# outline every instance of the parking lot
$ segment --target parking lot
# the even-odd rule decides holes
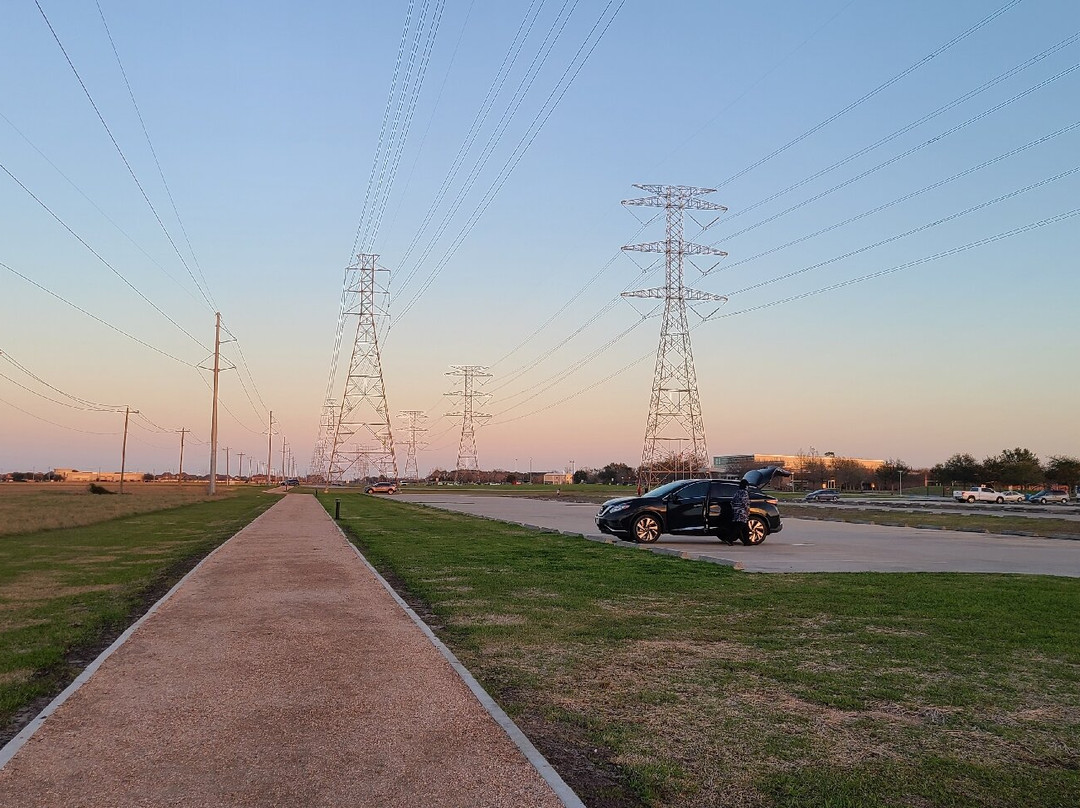
[[[1066,540],[785,518],[783,531],[769,536],[762,545],[729,547],[712,538],[663,536],[656,544],[641,547],[658,548],[730,562],[746,572],[973,572],[1038,574],[1080,577],[1080,542]],[[593,520],[599,505],[512,497],[439,494],[402,494],[400,499],[448,510],[547,529],[596,537],[601,536]]]

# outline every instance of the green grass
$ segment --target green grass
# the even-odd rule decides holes
[[[786,502],[781,504],[782,515],[786,517],[815,519],[912,527],[932,527],[941,529],[980,532],[1008,532],[1039,536],[1080,538],[1080,521],[1042,517],[1026,517],[1017,513],[1004,512],[1000,514],[955,512],[949,513],[912,512],[889,509],[876,509],[872,506],[857,508],[833,508],[826,505],[802,505]]]
[[[1053,577],[943,574],[743,574],[725,568],[500,524],[384,499],[341,494],[343,522],[370,560],[402,589],[447,643],[590,805],[707,806],[1074,806],[1080,803],[1080,581]],[[334,495],[321,498],[332,510]]]
[[[0,537],[0,742],[13,736],[47,701],[65,687],[98,652],[114,639],[199,560],[277,500],[257,490],[243,490],[209,501],[65,529],[47,530]]]

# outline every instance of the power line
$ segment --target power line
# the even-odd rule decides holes
[[[718,184],[717,189],[721,188],[789,149],[872,98],[984,27],[1023,1],[1011,0],[1010,1],[946,43],[842,109],[792,140]]]
[[[408,302],[399,315],[399,321],[428,289],[486,211],[562,99],[614,21],[626,0],[620,0],[614,11],[608,16],[609,10],[616,0],[610,0],[605,7],[539,111],[466,223],[459,232],[446,252],[429,273],[421,287]]]
[[[9,171],[5,165],[0,164],[0,169],[6,174],[66,230],[71,235],[77,240],[126,285],[165,319],[193,341],[205,350],[210,350],[182,326],[173,319],[151,300],[78,234],[13,174]]]
[[[203,272],[176,204],[142,114],[129,81],[117,48],[99,1],[95,0],[100,17],[132,103],[170,204],[202,282],[202,288],[192,275],[191,277],[204,300],[210,307],[215,312],[217,308],[209,289],[209,285]]]
[[[198,367],[193,363],[175,356],[141,339],[95,315],[4,263],[0,261],[0,267],[4,268],[24,281],[113,331],[171,360],[190,367]]]
[[[1077,41],[1080,37],[1080,32],[990,80],[868,146],[763,199],[749,205],[728,217],[727,222],[760,207],[872,151],[1000,83],[1044,59],[1053,53]],[[786,214],[911,155],[949,136],[1054,82],[1080,69],[1080,64],[1076,64],[1011,97],[923,142],[824,192],[752,226],[725,237],[730,239]]]
[[[144,200],[150,209],[163,233],[207,304],[213,310],[213,305],[196,279],[189,265],[180,251],[137,176],[125,154],[114,136],[82,78],[67,52],[63,44],[38,0],[34,0],[35,4],[78,82],[130,175],[138,188]]]

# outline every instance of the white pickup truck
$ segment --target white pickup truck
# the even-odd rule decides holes
[[[972,503],[977,501],[999,503],[1024,501],[1024,497],[1022,493],[1009,491],[997,491],[991,486],[974,486],[967,489],[953,491],[953,498],[958,501]]]

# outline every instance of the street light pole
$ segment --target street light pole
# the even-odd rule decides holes
[[[899,470],[899,495],[903,496],[902,495],[902,480],[903,470]]]

